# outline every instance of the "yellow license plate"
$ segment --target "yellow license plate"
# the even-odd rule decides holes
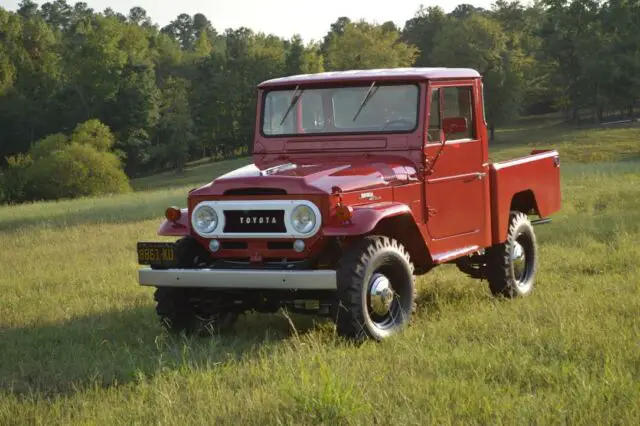
[[[175,252],[173,243],[142,242],[137,244],[138,263],[142,265],[156,265],[169,267],[171,266],[175,266],[176,260]]]

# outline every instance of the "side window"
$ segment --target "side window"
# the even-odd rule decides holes
[[[476,139],[475,130],[475,126],[473,110],[473,86],[461,86],[459,87],[447,87],[442,89],[444,100],[444,107],[443,118],[464,117],[467,121],[467,131],[447,135],[447,140]]]
[[[428,129],[428,142],[440,141],[441,120],[440,107],[440,89],[436,89],[431,92],[431,96],[429,112]]]

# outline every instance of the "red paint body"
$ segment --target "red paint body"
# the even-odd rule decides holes
[[[188,199],[188,212],[202,200],[253,200],[258,208],[261,200],[286,199],[305,199],[315,202],[322,214],[322,230],[307,242],[306,250],[300,254],[291,249],[269,248],[269,241],[257,239],[243,240],[247,248],[223,249],[213,256],[228,258],[248,258],[252,257],[302,259],[319,254],[330,239],[338,237],[356,237],[371,233],[390,232],[399,238],[410,240],[410,253],[415,262],[423,267],[451,261],[505,240],[509,213],[514,208],[546,217],[558,211],[561,205],[559,155],[555,150],[539,150],[526,157],[499,163],[489,163],[487,128],[484,120],[481,77],[474,70],[428,68],[401,69],[328,73],[271,80],[259,85],[253,157],[254,164],[235,171],[191,192]],[[420,87],[417,129],[409,133],[361,134],[338,135],[326,134],[267,137],[261,134],[262,106],[265,93],[274,88],[323,87],[352,84],[367,85],[374,81],[413,83]],[[456,117],[442,122],[442,128],[456,133],[468,125],[472,138],[430,142],[428,136],[432,92],[442,88],[454,88],[466,85],[472,95],[473,117]],[[162,235],[195,235],[206,247],[209,243],[191,231],[187,214],[184,210],[178,224],[164,223],[158,232]],[[224,195],[227,190],[246,190],[252,188],[272,188],[286,191],[286,195]],[[336,219],[335,208],[339,202],[353,208],[350,222],[341,223]],[[287,164],[295,164],[297,168],[275,169],[265,176],[260,171]]]

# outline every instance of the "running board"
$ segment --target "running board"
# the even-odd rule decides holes
[[[471,254],[480,250],[480,246],[474,245],[441,253],[433,254],[432,259],[434,264],[441,264],[446,263],[460,257]]]

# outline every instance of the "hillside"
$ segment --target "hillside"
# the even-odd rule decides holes
[[[225,338],[187,339],[170,337],[162,331],[155,316],[151,289],[136,284],[135,241],[154,238],[165,205],[184,205],[186,189],[246,163],[248,159],[194,166],[179,177],[172,172],[131,182],[138,191],[127,195],[0,207],[0,293],[0,424],[176,424],[393,424],[640,424],[640,330],[639,249],[640,229],[640,128],[634,126],[576,130],[549,119],[524,121],[500,132],[490,154],[497,160],[525,154],[533,147],[561,150],[564,205],[552,224],[536,228],[542,253],[536,293],[517,302],[491,299],[485,282],[469,280],[453,267],[441,267],[419,281],[418,314],[408,332],[382,344],[368,343],[359,348],[337,341],[330,323],[297,316],[251,314],[238,322],[237,335]]]

